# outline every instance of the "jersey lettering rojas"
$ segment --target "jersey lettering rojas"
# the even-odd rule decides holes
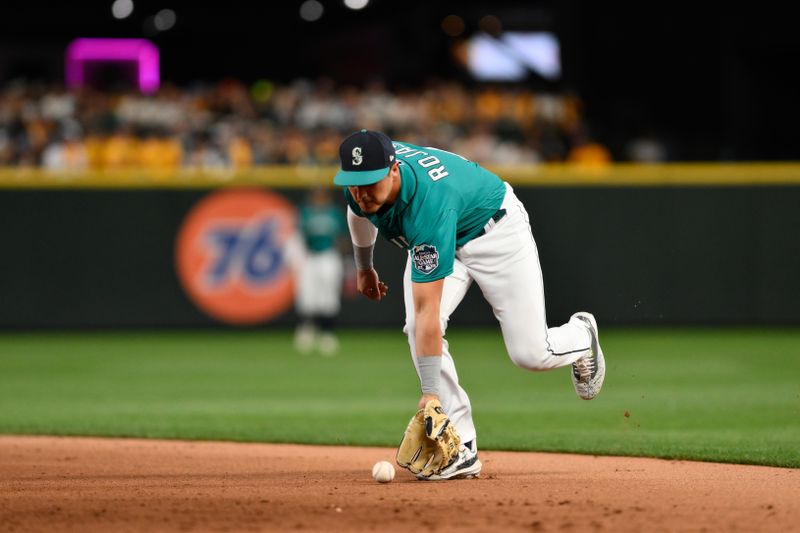
[[[393,143],[395,147],[397,156],[402,155],[404,159],[421,156],[427,156],[417,160],[417,162],[424,168],[428,168],[434,165],[440,164],[441,162],[436,156],[430,155],[426,152],[421,150],[411,148],[398,143]],[[443,164],[439,166],[428,170],[428,176],[435,181],[436,181],[450,175]]]

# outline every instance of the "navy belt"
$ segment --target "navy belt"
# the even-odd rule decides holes
[[[505,209],[501,208],[496,211],[484,227],[476,236],[476,238],[485,235],[487,231],[487,227],[491,222],[495,223],[488,229],[490,229],[507,214]]]

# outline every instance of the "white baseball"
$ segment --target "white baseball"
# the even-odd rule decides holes
[[[372,471],[372,475],[374,479],[378,482],[383,483],[389,483],[394,479],[395,475],[395,470],[392,464],[387,461],[379,461],[373,466]]]

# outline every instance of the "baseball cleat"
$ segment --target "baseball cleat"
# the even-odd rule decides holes
[[[294,346],[296,351],[305,354],[309,353],[313,350],[316,336],[315,328],[308,324],[304,324],[299,326],[296,330],[294,338]]]
[[[321,355],[329,357],[336,355],[338,351],[339,345],[338,339],[334,334],[327,332],[320,334],[317,343]]]
[[[482,464],[478,458],[476,441],[474,440],[460,446],[459,455],[451,465],[446,468],[439,474],[434,474],[428,477],[417,476],[419,480],[432,481],[454,479],[466,479],[479,477],[482,466]]]
[[[596,321],[593,315],[587,312],[578,312],[570,317],[582,321],[590,332],[591,338],[591,345],[589,353],[572,364],[572,372],[571,377],[577,395],[584,400],[591,400],[599,393],[602,387],[605,375],[605,362],[603,353],[599,343],[599,336]]]

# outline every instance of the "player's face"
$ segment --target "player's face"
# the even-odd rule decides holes
[[[371,185],[361,186],[348,186],[349,192],[358,204],[361,211],[367,214],[374,214],[388,201],[392,192],[392,170],[380,181]]]

